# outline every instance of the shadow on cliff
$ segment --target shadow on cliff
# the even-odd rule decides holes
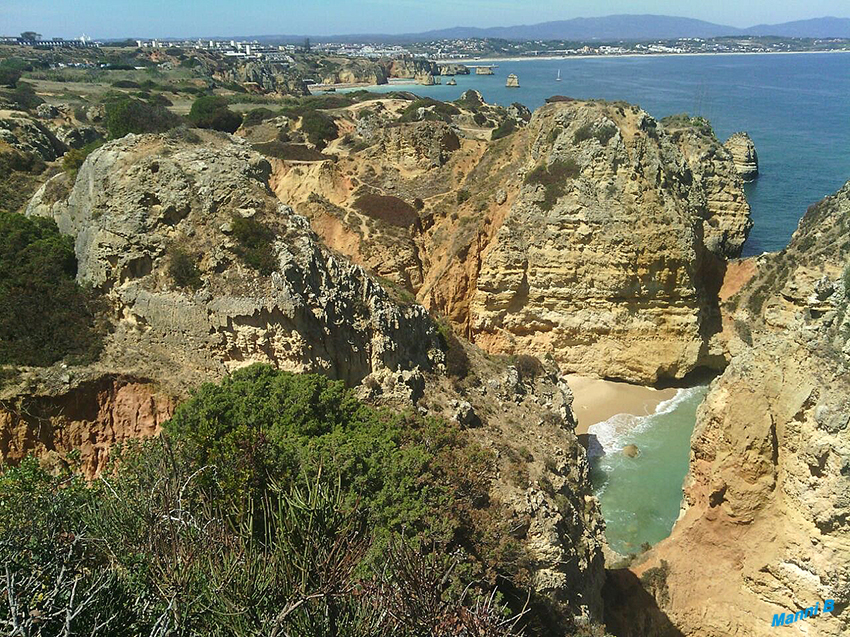
[[[655,598],[645,589],[637,575],[627,568],[606,571],[606,580],[602,591],[604,603],[604,621],[608,632],[616,637],[683,637],[683,633],[675,627],[672,622],[658,605]]]

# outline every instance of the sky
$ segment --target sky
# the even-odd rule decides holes
[[[283,34],[327,35],[361,33],[407,33],[457,26],[507,26],[573,18],[602,16],[621,13],[647,13],[689,17],[737,27],[827,16],[850,17],[850,0],[661,0],[225,0],[0,0],[0,35],[16,35],[25,30],[36,31],[46,37],[78,37],[83,34],[96,38],[145,37],[239,36]]]

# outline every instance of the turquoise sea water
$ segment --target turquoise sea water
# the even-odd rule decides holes
[[[623,555],[640,552],[642,543],[654,544],[668,536],[679,512],[682,494],[681,487],[688,468],[690,441],[697,410],[707,391],[706,385],[679,390],[674,398],[661,404],[654,414],[642,417],[619,415],[589,428],[589,433],[595,437],[589,448],[591,459],[591,478],[606,524],[606,537],[611,548]],[[621,450],[628,444],[635,444],[641,452],[634,458],[627,457]]]
[[[743,253],[747,255],[782,249],[808,206],[839,189],[850,177],[850,53],[821,53],[815,54],[585,58],[557,60],[499,61],[495,76],[456,76],[457,86],[403,86],[419,95],[453,101],[469,88],[478,89],[487,101],[506,105],[517,100],[532,109],[539,107],[549,95],[559,94],[585,99],[623,100],[638,104],[657,118],[684,111],[710,118],[721,141],[740,129],[748,131],[757,145],[762,176],[746,188],[755,224]],[[522,88],[510,90],[504,86],[508,73],[517,73]],[[398,90],[398,84],[369,89],[380,91]],[[554,80],[560,68],[562,81]]]

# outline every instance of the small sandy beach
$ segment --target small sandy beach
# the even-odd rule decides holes
[[[676,394],[676,388],[659,389],[574,375],[567,375],[567,381],[574,395],[573,410],[578,421],[576,434],[586,434],[590,426],[608,419],[615,415],[624,413],[639,416],[653,414],[661,402],[673,398]]]

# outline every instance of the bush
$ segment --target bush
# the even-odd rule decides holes
[[[670,570],[669,563],[665,560],[661,560],[660,566],[649,568],[641,575],[641,583],[646,587],[648,587],[658,600],[661,605],[665,605],[669,600],[669,591],[667,582]]]
[[[129,80],[118,80],[110,84],[116,88],[126,88],[139,89],[142,87],[139,83]]]
[[[15,88],[19,79],[22,75],[20,71],[13,69],[0,67],[0,86],[5,86]]]
[[[80,149],[71,149],[66,152],[62,158],[62,166],[66,173],[68,173],[72,180],[76,177],[77,172],[84,162],[87,157],[104,143],[101,139],[86,145]]]
[[[171,253],[168,269],[169,275],[176,286],[196,290],[203,286],[203,282],[201,278],[201,273],[197,265],[197,257],[180,248],[175,248]]]
[[[131,133],[162,133],[181,124],[182,119],[161,106],[154,105],[131,98],[123,98],[106,103],[106,119],[105,123],[111,138],[120,138]]]
[[[458,205],[461,205],[467,201],[471,198],[471,194],[468,190],[464,189],[459,189],[456,194],[456,201]]]
[[[329,141],[337,138],[339,133],[338,129],[332,118],[322,113],[314,111],[308,111],[302,116],[301,127],[302,131],[307,135],[308,141],[320,150],[324,149]]]
[[[540,205],[543,210],[550,211],[558,199],[566,192],[566,182],[579,176],[581,171],[579,165],[571,158],[563,160],[557,160],[547,167],[545,164],[540,164],[526,175],[524,183],[529,184],[542,185],[545,191],[544,200]]]
[[[507,136],[518,130],[517,126],[513,119],[507,118],[491,133],[491,140],[497,140]]]
[[[584,141],[594,138],[603,146],[607,145],[608,141],[617,133],[617,127],[611,124],[607,124],[597,127],[590,123],[583,125],[576,130],[573,140],[575,144],[579,144]]]
[[[29,219],[18,214],[3,212],[0,216],[0,306],[7,309],[0,314],[0,364],[49,365],[63,358],[93,357],[99,350],[101,339],[95,328],[93,300],[75,281],[76,263],[72,239],[59,233],[53,220],[38,218]]]
[[[15,88],[10,90],[0,91],[0,97],[4,98],[17,108],[24,111],[31,111],[44,102],[44,100],[37,96],[32,85],[21,81],[17,81]]]
[[[421,98],[415,100],[405,108],[398,121],[403,123],[416,121],[419,117],[418,113],[420,108],[426,108],[424,120],[442,121],[450,124],[452,116],[460,114],[461,111],[454,105],[429,98]]]
[[[522,381],[533,381],[543,370],[542,364],[536,356],[522,354],[515,357],[514,365]]]
[[[284,143],[280,141],[273,141],[262,143],[254,144],[253,148],[264,155],[284,160],[301,161],[323,161],[331,158],[331,156],[326,155],[315,149],[302,144],[296,144]]]
[[[354,207],[364,214],[371,217],[402,228],[420,228],[420,220],[416,209],[398,197],[373,194],[366,194],[357,198],[354,203]]]
[[[240,216],[233,216],[231,224],[231,230],[234,238],[238,244],[235,249],[236,254],[247,264],[257,270],[262,274],[267,276],[277,269],[278,264],[273,245],[275,236],[272,230],[253,218],[244,218]]]
[[[259,124],[266,120],[274,117],[274,113],[268,108],[260,107],[261,108],[256,108],[249,111],[244,115],[243,122],[246,126]]]
[[[228,108],[226,99],[218,96],[201,96],[195,100],[190,110],[188,118],[196,127],[216,130],[229,133],[235,132],[242,123],[242,117]]]

